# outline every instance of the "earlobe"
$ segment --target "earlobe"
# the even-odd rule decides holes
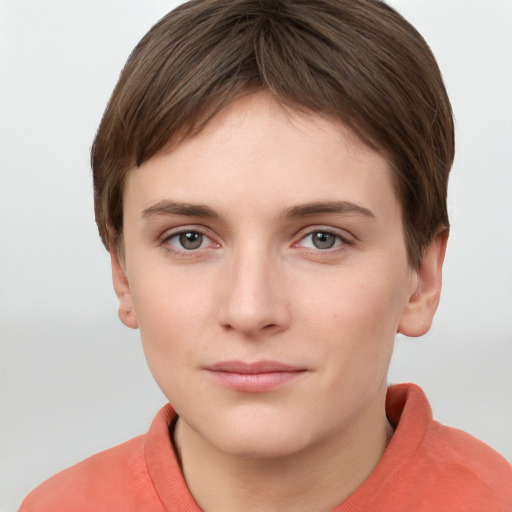
[[[408,303],[406,304],[399,323],[398,332],[408,336],[415,337],[424,335],[429,331],[431,324],[439,303],[442,283],[442,270],[448,237],[449,229],[442,229],[438,234],[432,243],[425,252],[420,268],[416,271],[417,283]]]
[[[120,263],[115,250],[111,250],[110,253],[111,258],[112,274],[114,289],[119,302],[119,307],[118,314],[122,323],[131,328],[136,329],[138,328],[138,323],[132,299],[129,283],[125,272]]]

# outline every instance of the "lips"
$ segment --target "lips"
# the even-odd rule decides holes
[[[204,368],[213,379],[217,383],[223,386],[239,392],[258,393],[267,392],[282,387],[294,381],[305,374],[307,370],[274,361],[267,361],[265,360],[252,363],[248,363],[240,361],[229,361],[221,362]]]

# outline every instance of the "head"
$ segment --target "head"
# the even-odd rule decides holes
[[[435,58],[421,35],[393,9],[379,0],[317,0],[310,2],[283,0],[250,0],[240,1],[203,0],[188,2],[167,15],[150,30],[133,51],[123,71],[105,112],[92,149],[96,219],[103,242],[109,249],[114,247],[122,259],[123,237],[123,192],[126,173],[133,167],[138,167],[172,142],[177,142],[198,133],[218,112],[238,98],[262,90],[267,91],[279,102],[301,112],[318,113],[338,120],[351,129],[359,138],[386,158],[392,170],[393,183],[402,208],[404,235],[410,266],[418,268],[425,250],[439,232],[449,226],[446,203],[447,182],[454,155],[454,138],[451,108]]]
[[[439,299],[440,271],[447,231],[446,186],[453,155],[453,126],[450,107],[436,63],[423,38],[391,8],[374,0],[201,0],[184,4],[155,25],[130,56],[105,113],[92,150],[96,215],[101,236],[112,254],[114,281],[124,324],[139,327],[150,369],[191,435],[224,452],[246,456],[276,456],[296,453],[349,430],[359,438],[385,416],[383,409],[387,373],[396,331],[415,336],[427,332]],[[265,374],[256,378],[242,374],[255,371]]]

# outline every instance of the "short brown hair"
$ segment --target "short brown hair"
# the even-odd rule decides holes
[[[454,158],[454,139],[452,111],[439,69],[430,48],[419,33],[391,7],[378,0],[191,0],[166,15],[146,34],[131,54],[115,88],[100,125],[91,152],[94,183],[96,220],[102,240],[107,247],[120,249],[123,226],[123,188],[126,172],[134,166],[139,166],[161,150],[170,142],[196,133],[222,108],[242,95],[261,90],[270,91],[280,102],[298,110],[326,115],[344,122],[364,141],[387,158],[392,167],[397,195],[402,206],[405,240],[410,264],[417,269],[423,253],[441,228],[449,228],[446,201],[448,175]]]

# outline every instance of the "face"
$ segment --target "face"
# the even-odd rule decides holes
[[[411,305],[418,296],[418,273],[409,268],[403,234],[401,212],[386,160],[365,145],[340,123],[315,115],[301,115],[284,108],[264,93],[238,100],[215,117],[200,134],[156,156],[128,174],[124,194],[125,279],[114,258],[114,280],[120,301],[120,316],[127,325],[140,328],[146,357],[155,379],[179,415],[181,423],[214,448],[233,455],[270,456],[291,454],[344,433],[370,410],[385,413],[374,404],[381,404],[386,387],[386,375],[397,330],[409,321]]]

